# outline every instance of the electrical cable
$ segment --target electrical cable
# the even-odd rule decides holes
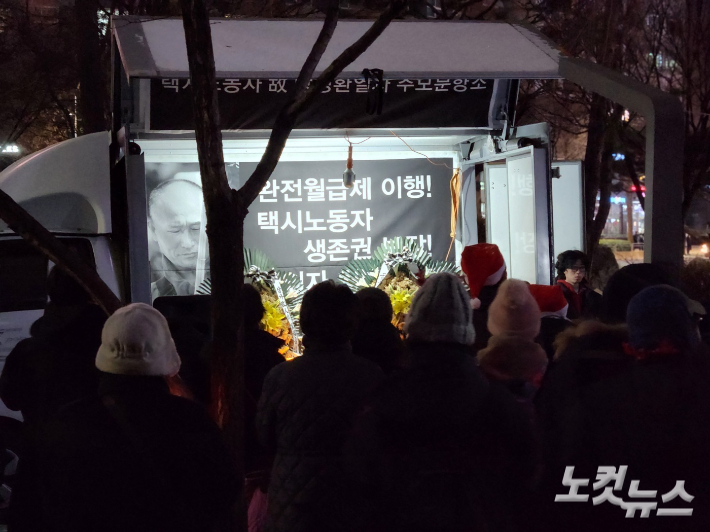
[[[452,171],[456,170],[445,163],[435,163],[426,155],[413,149],[404,139],[391,130],[389,130],[392,135],[396,137],[401,141],[413,152],[426,158],[428,162],[435,166],[443,166]]]
[[[445,163],[435,163],[426,155],[413,149],[403,138],[396,134],[393,130],[389,130],[392,135],[396,137],[401,141],[413,152],[426,158],[429,163],[435,166],[443,166],[455,173],[460,172],[460,168],[455,169],[451,167]],[[447,260],[450,254],[456,237],[456,234],[454,230],[451,240],[446,256],[445,260]]]
[[[365,139],[359,142],[351,142],[348,135],[347,131],[345,131],[346,141],[351,145],[356,145],[361,144],[372,138],[373,137],[368,137]]]

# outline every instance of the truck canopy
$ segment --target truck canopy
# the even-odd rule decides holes
[[[537,31],[528,26],[499,22],[467,22],[393,21],[367,51],[342,71],[341,78],[361,77],[364,68],[381,68],[389,79],[416,78],[471,78],[518,79],[559,78],[559,50]],[[322,20],[296,20],[212,19],[211,26],[217,78],[296,78],[322,27]],[[189,78],[189,73],[182,19],[153,19],[142,17],[119,17],[113,19],[115,39],[126,74],[129,78]],[[343,20],[338,23],[332,39],[315,72],[316,77],[343,51],[365,33],[373,22],[363,20]]]

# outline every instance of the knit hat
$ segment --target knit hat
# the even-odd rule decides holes
[[[564,295],[562,288],[559,284],[551,286],[545,285],[537,285],[533,284],[528,286],[531,294],[538,304],[541,313],[541,317],[552,316],[566,318],[569,305]]]
[[[445,342],[469,345],[474,344],[475,334],[472,322],[472,310],[470,306],[470,299],[460,279],[451,273],[438,273],[429,277],[422,287],[416,292],[406,319],[404,329],[410,340],[428,342]]]
[[[470,294],[472,298],[478,298],[481,290],[484,286],[491,286],[500,282],[506,270],[505,261],[497,245],[486,243],[482,243],[473,245],[466,246],[461,255],[461,267],[467,278]]]
[[[97,353],[95,365],[100,371],[113,374],[151,376],[172,376],[178,373],[181,362],[169,329],[167,321],[161,313],[149,305],[142,303],[134,303],[121,308],[108,318],[102,330],[102,343]]]
[[[526,282],[514,279],[508,279],[501,284],[495,298],[488,309],[488,330],[494,336],[503,334],[517,336],[531,341],[539,334],[540,328],[541,313],[537,303],[530,292],[529,286]]]
[[[658,348],[662,343],[669,344],[675,348],[681,350],[693,347],[699,344],[700,339],[696,323],[693,318],[693,314],[705,312],[696,301],[691,300],[676,288],[666,285],[656,285],[644,289],[631,299],[628,306],[626,319],[629,330],[629,345],[635,349],[652,350]]]
[[[513,380],[523,380],[531,382],[537,381],[544,373],[548,363],[548,359],[543,349],[538,344],[516,336],[501,335],[491,337],[487,347],[481,350],[477,355],[480,367],[485,373],[494,378],[502,381]]]
[[[644,263],[626,265],[614,273],[609,279],[604,289],[602,299],[604,319],[607,323],[624,323],[626,319],[627,308],[631,299],[645,288],[657,285],[669,285],[673,282],[668,272],[656,264]]]

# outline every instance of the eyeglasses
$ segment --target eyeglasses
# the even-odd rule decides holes
[[[578,273],[586,272],[586,268],[583,266],[579,267],[571,267],[567,269],[569,270]]]

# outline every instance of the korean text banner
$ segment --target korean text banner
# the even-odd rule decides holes
[[[310,162],[280,162],[270,180],[250,209],[245,224],[244,246],[263,250],[279,267],[293,271],[302,278],[306,286],[327,278],[335,278],[347,261],[356,258],[369,258],[374,250],[388,238],[409,237],[431,253],[435,259],[445,259],[450,243],[450,180],[453,174],[453,159],[404,159],[400,160],[355,161],[353,168],[358,178],[353,189],[346,189],[341,182],[346,162],[334,161]],[[239,170],[241,183],[250,176],[257,163],[241,163]]]
[[[295,272],[307,286],[323,280],[336,278],[348,260],[368,257],[386,238],[409,237],[431,253],[435,259],[444,259],[450,244],[450,183],[453,159],[419,159],[355,161],[353,168],[357,175],[355,186],[348,190],[341,184],[346,161],[280,162],[270,180],[250,208],[245,223],[244,246],[262,250],[278,267]],[[146,163],[146,192],[149,214],[148,235],[153,297],[173,295],[191,295],[209,275],[209,259],[204,224],[204,208],[198,163]],[[231,186],[237,187],[244,183],[254,170],[256,163],[229,163],[226,167]]]
[[[493,93],[494,80],[477,79],[436,79],[384,80],[383,108],[381,115],[371,115],[366,112],[368,100],[367,84],[364,79],[338,79],[329,85],[299,119],[297,128],[343,128],[388,127],[392,128],[453,127],[489,127],[489,110]],[[279,111],[286,103],[295,84],[295,79],[224,79],[217,82],[222,128],[227,130],[250,129],[271,129]],[[183,79],[152,79],[151,83],[150,130],[194,130],[190,81]]]

